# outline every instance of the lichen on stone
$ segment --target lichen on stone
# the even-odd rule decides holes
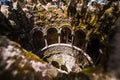
[[[17,43],[11,41],[4,37],[0,37],[0,61],[1,59],[0,64],[0,79],[4,79],[8,80],[9,78],[13,80],[17,80],[15,79],[22,80],[24,79],[31,80],[31,78],[35,79],[36,77],[34,76],[40,76],[36,78],[40,79],[44,78],[45,80],[51,79],[56,76],[58,72],[56,68],[55,68],[51,65],[45,62],[34,54],[30,52],[28,52],[20,47]],[[11,74],[11,78],[10,76]],[[45,79],[46,77],[47,79]]]

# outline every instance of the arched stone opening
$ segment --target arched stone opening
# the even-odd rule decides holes
[[[37,31],[33,33],[32,37],[33,41],[33,45],[35,49],[36,50],[43,49],[41,48],[45,47],[45,43],[43,33],[42,31]]]
[[[70,29],[66,27],[64,27],[61,31],[61,43],[71,43],[72,41],[72,33]]]
[[[47,41],[48,45],[49,45],[53,44],[58,43],[58,36],[57,29],[55,28],[49,28],[47,31]]]
[[[86,40],[85,42],[85,39],[86,35],[83,31],[79,29],[80,30],[76,30],[74,36],[74,40],[73,45],[74,45],[80,48],[84,48]]]
[[[87,44],[86,52],[93,60],[93,62],[97,65],[100,61],[102,56],[101,52],[103,51],[101,49],[102,45],[100,39],[101,41],[101,36],[97,34],[92,34],[89,39],[88,43]]]

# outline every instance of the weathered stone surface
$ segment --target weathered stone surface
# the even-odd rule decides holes
[[[11,33],[12,27],[9,21],[0,10],[0,27],[1,25],[0,30],[0,35],[7,35]]]
[[[80,79],[85,80],[111,80],[115,77],[112,77],[112,78],[105,73],[102,72],[104,71],[100,69],[102,68],[93,68],[86,70],[81,71],[83,72],[75,73],[76,72],[65,73],[68,71],[67,67],[68,66],[60,64],[61,69],[57,70],[56,68],[49,64],[45,62],[41,59],[35,55],[30,52],[28,52],[20,47],[18,44],[9,40],[5,37],[1,36],[3,37],[0,37],[0,79],[3,80],[82,80]],[[55,66],[56,64],[55,60],[52,64]],[[76,68],[75,68],[75,69],[79,70]],[[70,61],[65,61],[68,62]],[[65,70],[66,72],[64,72]],[[117,80],[116,78],[115,80]]]
[[[50,63],[52,63],[54,60],[55,62],[59,63],[54,66],[58,66],[58,64],[59,64],[59,69],[62,69],[62,66],[64,66],[63,69],[64,67],[63,71],[72,72],[76,72],[76,73],[81,71],[83,69],[88,67],[92,67],[94,65],[91,58],[83,51],[81,49],[77,48],[76,47],[69,44],[65,44],[61,43],[62,44],[57,43],[59,44],[54,44],[44,48],[43,49],[40,53],[39,51],[40,58],[41,57],[46,61]],[[66,66],[67,70],[64,70]]]
[[[33,26],[32,22],[27,18],[25,13],[23,11],[18,2],[13,2],[13,7],[10,7],[6,5],[2,5],[1,7],[0,16],[0,22],[1,20],[0,24],[1,28],[0,26],[0,35],[5,35],[11,39],[12,40],[17,42],[21,44],[21,46],[28,50],[32,50],[31,47],[29,40],[27,43],[29,44],[25,44],[26,42],[24,44],[24,41],[29,39],[31,37],[29,36],[28,36],[30,31]]]
[[[107,71],[112,74],[113,77],[118,77],[120,80],[120,75],[119,77],[120,73],[120,63],[119,65],[120,57],[120,36],[119,38],[120,34],[120,17],[119,17],[115,24],[114,28],[109,36],[108,43],[107,54],[108,56],[107,61],[108,61],[105,67],[107,67]]]
[[[10,8],[4,5],[2,5],[1,10],[3,14],[0,13],[0,21],[1,19],[0,25],[2,28],[0,26],[0,31],[1,35],[9,35],[16,41],[20,43],[23,47],[27,49],[30,45],[28,36],[30,36],[29,31],[30,33],[31,27],[29,26],[36,26],[47,29],[48,28],[52,26],[59,28],[63,26],[62,25],[66,26],[65,24],[67,23],[71,29],[72,30],[79,28],[85,31],[86,36],[87,34],[86,41],[88,45],[87,46],[87,53],[92,56],[91,57],[95,58],[95,62],[100,60],[98,59],[102,57],[96,57],[100,52],[100,56],[102,53],[102,56],[107,54],[103,54],[105,46],[103,44],[112,27],[112,26],[118,17],[120,13],[120,4],[116,5],[117,3],[113,1],[108,4],[105,6],[100,5],[102,8],[95,6],[90,6],[96,9],[91,14],[91,10],[89,10],[89,7],[87,8],[86,2],[83,1],[84,5],[83,6],[83,14],[79,14],[75,11],[76,7],[75,6],[75,1],[77,0],[70,0],[73,2],[70,2],[71,5],[61,9],[56,7],[52,5],[48,6],[43,5],[37,7],[37,11],[35,11],[33,3],[32,2],[32,7],[30,4],[30,10],[25,14],[22,10],[20,6],[16,3],[13,4],[13,8]],[[4,40],[6,39],[1,39],[0,46],[0,55],[0,78],[3,80],[3,79],[16,80],[16,79],[21,80],[34,80],[38,79],[38,80],[43,78],[46,80],[48,80],[55,76],[56,76],[57,72],[54,67],[46,63],[41,63],[41,59],[39,62],[39,59],[33,55],[29,55],[32,53],[26,51],[22,49],[18,46],[10,46],[15,44],[13,43],[6,43],[8,42]],[[115,80],[117,80],[115,76],[119,77],[119,50],[119,46],[118,45],[115,49],[115,54],[111,54],[109,63],[108,64],[109,72],[111,72],[112,77],[107,75],[109,74],[104,73],[104,70],[100,70],[99,68],[94,71],[92,71],[92,69],[87,68],[93,72],[82,71],[84,72],[82,73],[73,73],[71,76],[71,73],[67,74],[60,74],[54,79],[63,80],[78,80],[76,79],[89,80],[91,77],[91,80],[111,80],[115,78]],[[70,70],[65,64],[72,66],[74,65],[70,65],[70,64],[75,62],[72,58],[69,63],[67,59],[71,56],[65,54],[66,57],[63,56],[64,55],[53,55],[48,59],[52,58],[51,64],[58,68],[61,68],[61,70],[67,71],[71,71]],[[77,67],[82,67],[77,65],[76,65],[73,69],[73,71],[77,69],[78,71]],[[60,63],[63,60],[63,64],[59,65],[58,62]],[[67,12],[72,15],[68,16],[67,17]],[[61,56],[66,59],[64,59],[60,60]],[[120,37],[118,33],[116,37]],[[115,40],[115,42],[119,42],[119,40]],[[100,45],[95,46],[99,43]],[[51,73],[56,73],[52,75]],[[26,54],[21,54],[21,53],[25,53]],[[93,35],[97,35],[97,37],[95,36]],[[85,49],[86,51],[86,47],[85,45]],[[47,74],[46,76],[43,74]],[[96,66],[94,69],[97,68]],[[28,49],[31,50],[33,49]],[[45,68],[42,67],[44,66]],[[50,69],[53,68],[52,70]]]
[[[28,52],[20,47],[21,46],[16,43],[9,40],[5,37],[1,37],[0,35],[0,79],[3,80],[50,80],[55,77],[57,76],[58,72],[56,68],[55,68],[51,65],[45,62],[41,59],[35,55],[30,52]]]

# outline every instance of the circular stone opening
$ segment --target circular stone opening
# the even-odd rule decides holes
[[[74,72],[75,70],[75,73],[77,68],[77,71],[81,71],[83,69],[88,67],[92,67],[93,63],[92,59],[81,49],[77,47],[73,46],[69,44],[60,43],[62,44],[57,43],[59,44],[53,44],[43,48],[40,53],[42,56],[40,56],[44,59],[43,60],[47,61],[47,62],[52,64],[56,67],[64,71],[70,72],[72,71]]]

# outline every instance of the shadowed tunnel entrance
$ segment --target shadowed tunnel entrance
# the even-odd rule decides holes
[[[45,46],[45,44],[44,39],[42,31],[38,31],[34,32],[34,33],[32,37],[33,41],[33,44],[36,50],[41,49]]]
[[[57,29],[55,28],[49,28],[47,31],[47,39],[48,45],[54,44],[58,42],[58,36]]]
[[[69,28],[66,27],[62,29],[61,34],[61,43],[71,43],[72,42],[71,39],[72,41],[72,37],[71,30]]]
[[[84,47],[85,43],[85,37],[86,37],[85,33],[81,30],[76,30],[75,32],[74,39],[74,43],[73,44],[78,47],[80,48]]]
[[[98,64],[101,58],[101,41],[100,43],[101,36],[96,34],[92,34],[94,35],[91,35],[89,42],[88,42],[86,51],[88,55],[92,58],[94,63],[97,64]]]

